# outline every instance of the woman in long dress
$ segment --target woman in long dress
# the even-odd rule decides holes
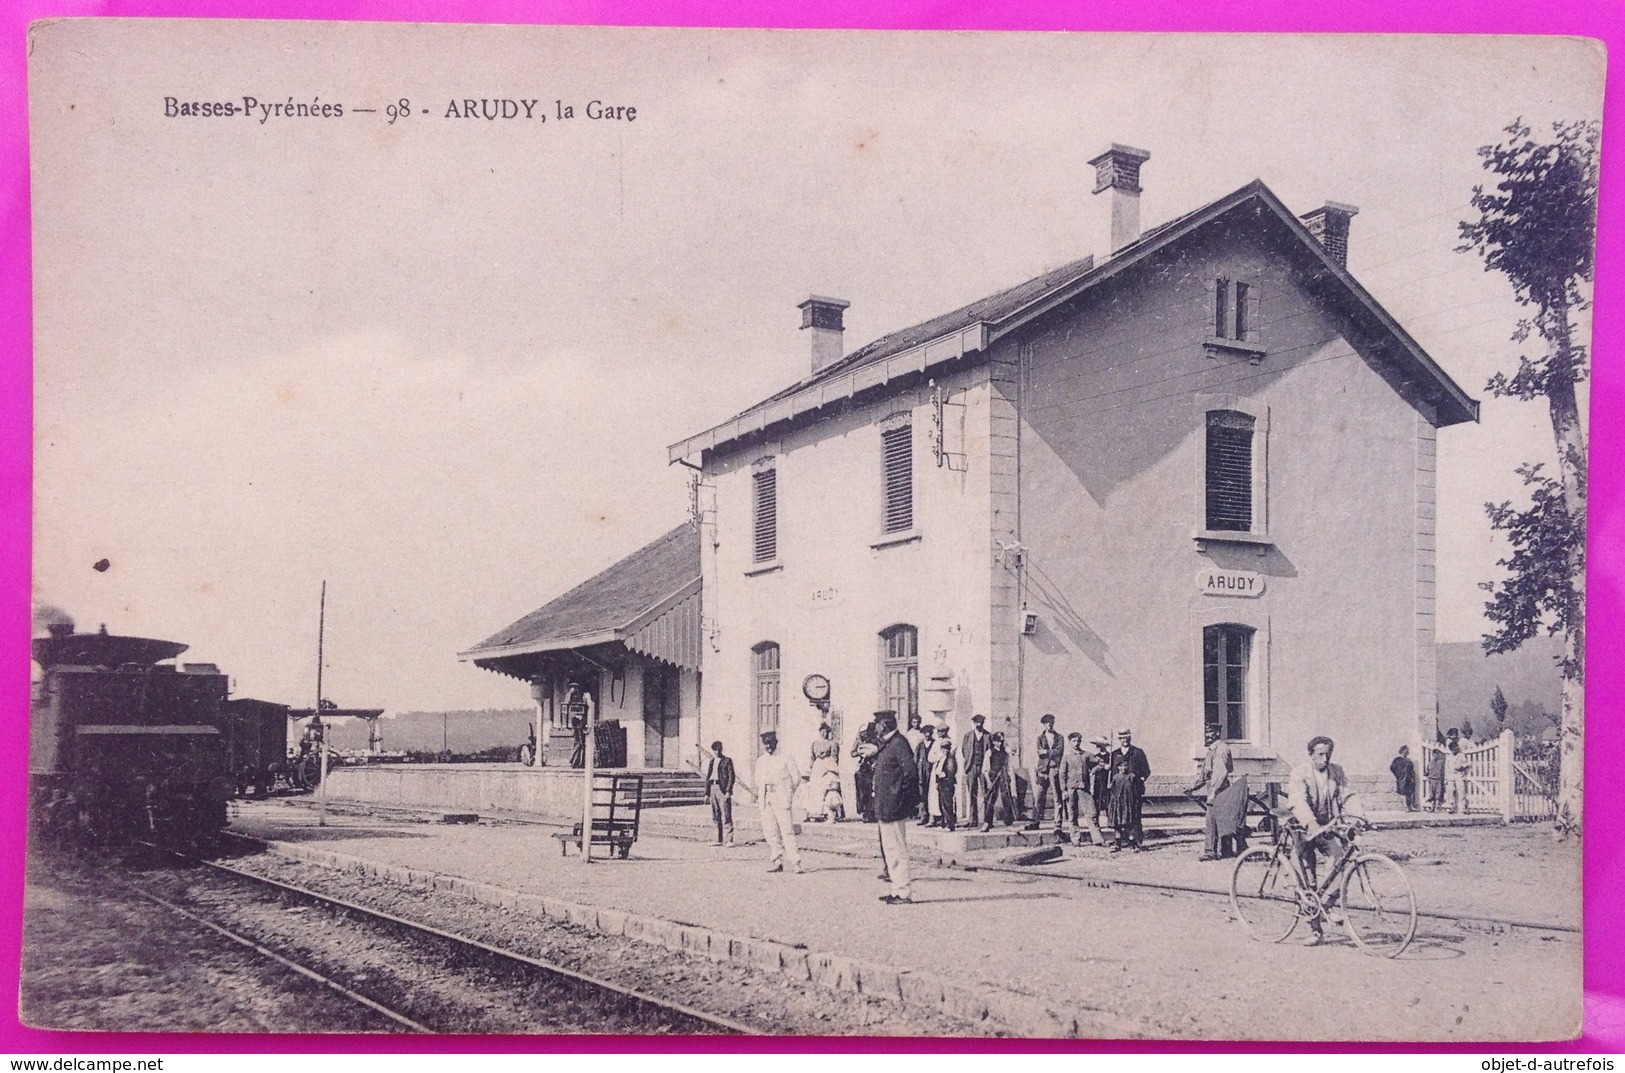
[[[812,815],[825,822],[840,822],[844,817],[844,807],[838,763],[839,746],[834,737],[832,728],[827,724],[820,724],[819,737],[812,742],[810,758],[810,789],[819,796],[814,803],[820,806],[818,811],[808,810]]]
[[[1143,786],[1127,755],[1120,752],[1113,757],[1108,811],[1115,837],[1114,852],[1127,844],[1138,848],[1143,838],[1141,818]]]

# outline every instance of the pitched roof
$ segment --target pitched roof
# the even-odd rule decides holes
[[[1151,229],[1098,265],[1089,256],[925,322],[885,335],[720,424],[669,447],[669,458],[675,461],[887,383],[896,378],[977,352],[985,353],[994,340],[1178,242],[1200,228],[1250,204],[1261,210],[1257,216],[1267,224],[1287,229],[1293,254],[1313,261],[1313,275],[1328,284],[1328,296],[1393,348],[1398,358],[1407,364],[1437,409],[1440,426],[1477,420],[1478,406],[1324,247],[1261,181],[1256,180],[1230,194]]]
[[[698,590],[701,576],[700,542],[697,529],[687,522],[458,655],[462,660],[484,659],[569,648],[608,641],[623,640],[651,619]]]
[[[982,322],[998,320],[1047,292],[1082,277],[1094,267],[1093,255],[1052,270],[1032,279],[916,325],[887,334],[765,400],[772,401],[792,394],[811,383],[825,381],[848,369],[874,362]]]

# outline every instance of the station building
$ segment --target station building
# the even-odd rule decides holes
[[[725,422],[670,447],[670,458],[700,467],[704,511],[700,545],[707,626],[705,730],[748,758],[764,728],[800,744],[826,716],[800,695],[807,675],[825,677],[843,748],[873,708],[891,708],[950,726],[957,742],[976,712],[1009,737],[1018,764],[1029,764],[1043,713],[1090,736],[1130,726],[1156,772],[1189,776],[1208,724],[1217,725],[1245,768],[1278,773],[1300,761],[1309,736],[1331,734],[1350,773],[1382,774],[1398,745],[1433,735],[1434,705],[1435,436],[1440,428],[1477,419],[1477,406],[1347,271],[1352,206],[1331,202],[1298,217],[1259,181],[1143,234],[1137,221],[1143,151],[1115,145],[1092,162],[1108,250],[848,352],[841,337],[845,301],[814,296],[801,305],[811,358],[803,380]]]
[[[1189,777],[1207,725],[1218,726],[1245,770],[1279,774],[1300,761],[1309,736],[1331,734],[1351,775],[1381,775],[1398,745],[1432,737],[1436,703],[1434,640],[1435,438],[1439,429],[1477,419],[1477,406],[1346,269],[1353,207],[1332,202],[1297,216],[1259,181],[1144,233],[1138,223],[1143,151],[1116,145],[1093,160],[1101,252],[848,352],[843,337],[844,300],[813,295],[800,305],[809,354],[806,375],[785,390],[669,448],[669,459],[697,469],[696,521],[665,539],[692,542],[698,574],[646,583],[647,605],[591,622],[599,664],[625,663],[626,698],[652,666],[675,668],[682,756],[717,738],[745,762],[759,753],[758,733],[772,728],[800,754],[825,720],[846,749],[871,710],[888,707],[963,734],[975,713],[1008,736],[1016,765],[1030,765],[1043,713],[1090,737],[1130,726],[1157,774]],[[498,634],[464,657],[554,690],[579,667],[562,654],[571,638],[544,622]],[[689,648],[680,655],[633,644],[638,625],[665,613],[661,585],[683,593]],[[803,694],[810,675],[829,684],[821,707]],[[619,702],[636,719],[647,702]]]

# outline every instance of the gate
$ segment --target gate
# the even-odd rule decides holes
[[[1555,798],[1551,790],[1531,767],[1516,760],[1514,754],[1514,736],[1511,730],[1504,730],[1498,737],[1482,744],[1463,749],[1455,759],[1466,758],[1468,765],[1465,781],[1464,813],[1498,813],[1505,822],[1521,819],[1553,819],[1556,814]],[[1452,755],[1439,745],[1422,743],[1423,771],[1434,753],[1444,753],[1447,801]]]

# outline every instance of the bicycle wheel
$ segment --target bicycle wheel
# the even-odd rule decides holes
[[[1299,921],[1298,884],[1286,857],[1271,849],[1255,848],[1246,852],[1237,860],[1231,882],[1231,900],[1233,909],[1254,939],[1265,942],[1281,942],[1291,934]]]
[[[1394,958],[1408,946],[1414,936],[1417,924],[1416,901],[1408,878],[1397,863],[1383,854],[1361,854],[1349,867],[1341,887],[1341,906],[1344,913],[1346,930],[1357,945],[1369,954]]]

